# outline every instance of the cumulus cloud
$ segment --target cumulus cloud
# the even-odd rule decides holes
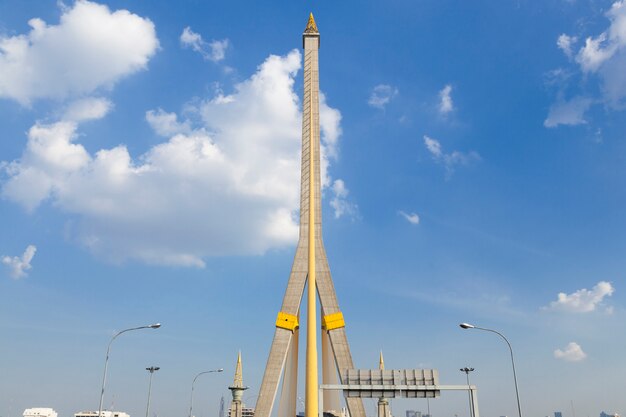
[[[49,98],[63,98],[74,95],[88,94],[101,87],[109,87],[125,76],[146,68],[149,59],[156,51],[159,44],[152,21],[124,10],[110,11],[108,7],[84,0],[79,0],[70,8],[64,9],[58,25],[49,25],[39,18],[33,18],[28,23],[31,28],[29,33],[10,37],[0,36],[0,97],[13,99],[24,105],[29,105],[34,99]]]
[[[102,119],[112,108],[113,106],[112,102],[104,98],[92,98],[85,98],[74,101],[67,107],[62,118],[68,121],[80,122],[90,120]]]
[[[420,220],[419,216],[415,213],[407,213],[403,211],[399,211],[398,213],[407,220],[410,224],[415,225],[419,224]]]
[[[610,296],[614,293],[615,289],[611,283],[606,281],[599,281],[591,290],[585,289],[580,289],[571,294],[559,293],[556,301],[552,301],[548,307],[544,308],[548,310],[578,313],[586,313],[595,311],[598,307],[603,306],[603,302],[605,298]],[[607,312],[612,311],[608,308]]]
[[[440,100],[438,108],[440,113],[443,115],[446,115],[454,110],[453,101],[451,95],[452,90],[452,86],[448,84],[439,92],[439,96]]]
[[[584,117],[585,113],[593,103],[593,100],[587,97],[579,96],[568,101],[560,100],[555,103],[550,107],[548,115],[544,122],[544,126],[549,128],[556,127],[560,125],[577,125],[587,123]]]
[[[349,191],[346,187],[344,181],[340,179],[338,179],[333,182],[332,189],[333,197],[330,202],[330,204],[334,211],[335,218],[339,218],[345,215],[353,218],[357,216],[358,210],[357,206],[348,200]]]
[[[162,109],[150,110],[146,112],[146,120],[154,131],[159,135],[165,137],[170,137],[179,134],[189,134],[192,130],[190,121],[186,120],[183,122],[178,122],[178,115],[175,113],[170,113],[166,112]]]
[[[604,31],[595,37],[590,36],[585,40],[585,44],[580,50],[576,58],[584,71],[589,72],[597,71],[600,67],[616,55],[624,52],[624,48],[626,45],[626,3],[622,0],[615,2],[606,14],[607,18],[611,21],[609,27]]]
[[[7,178],[2,187],[3,196],[33,211],[45,201],[76,219],[68,225],[69,234],[96,254],[114,261],[133,259],[149,263],[203,267],[203,258],[211,256],[256,254],[293,244],[298,236],[297,217],[300,177],[301,116],[298,98],[294,90],[294,79],[301,65],[301,55],[297,50],[285,56],[270,56],[250,78],[236,85],[232,94],[219,93],[212,98],[200,102],[192,109],[203,123],[194,129],[175,115],[159,110],[147,113],[146,118],[157,133],[169,136],[168,140],[149,149],[135,159],[123,145],[90,153],[78,142],[78,123],[69,121],[34,125],[28,133],[28,143],[21,158],[5,165]],[[324,107],[320,112],[323,149],[335,146],[340,132],[338,110]]]
[[[12,278],[17,279],[27,276],[27,272],[32,268],[31,262],[36,252],[36,246],[32,245],[28,245],[21,257],[17,256],[12,257],[8,256],[2,256],[2,264],[6,265],[9,269],[9,272]]]
[[[456,150],[445,154],[439,141],[424,134],[423,138],[425,147],[435,161],[442,164],[446,169],[446,174],[448,178],[453,174],[456,166],[461,165],[467,165],[482,160],[478,152],[472,151],[465,153]]]
[[[566,87],[561,87],[557,101],[550,109],[550,113],[544,123],[545,127],[554,127],[561,124],[572,125],[585,123],[584,114],[593,104],[603,104],[605,108],[620,110],[626,106],[626,50],[626,0],[620,0],[614,2],[605,15],[609,22],[608,27],[600,33],[594,36],[588,36],[578,51],[574,53],[574,46],[578,41],[578,37],[561,34],[557,40],[557,46],[571,59],[579,66],[577,73],[583,76],[586,82],[582,85],[593,85],[598,81],[600,94],[581,94],[571,100],[562,100],[562,94]],[[592,97],[583,97],[588,95]]]
[[[559,349],[554,350],[553,354],[556,359],[561,359],[570,362],[576,362],[581,361],[587,357],[587,355],[582,349],[580,345],[575,342],[570,342],[563,350]]]
[[[561,34],[557,40],[557,45],[564,53],[568,58],[573,58],[573,45],[577,42],[578,38],[574,36],[570,36],[566,34]]]
[[[398,88],[385,84],[381,84],[374,87],[370,96],[368,100],[368,104],[372,107],[380,109],[384,109],[387,104],[398,94]]]
[[[185,27],[180,36],[180,42],[183,47],[190,48],[201,55],[205,60],[209,60],[213,62],[218,62],[225,59],[226,51],[229,46],[229,39],[215,40],[208,42],[204,41],[201,35],[192,31],[191,27]]]

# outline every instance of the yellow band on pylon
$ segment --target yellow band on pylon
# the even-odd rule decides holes
[[[322,320],[323,324],[322,328],[328,331],[343,327],[345,327],[345,323],[343,315],[340,311],[339,312],[327,315],[325,315]]]
[[[276,327],[277,327],[293,331],[299,327],[299,324],[297,316],[282,312],[279,312],[277,316],[276,323]]]

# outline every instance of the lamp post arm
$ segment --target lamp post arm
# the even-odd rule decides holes
[[[192,383],[191,390],[190,406],[189,411],[189,417],[192,417],[193,401],[194,385],[198,377],[204,374],[216,372],[222,372],[224,368],[218,368],[220,369],[215,369],[198,373],[194,378]]]
[[[102,417],[102,411],[103,397],[105,389],[107,373],[109,355],[111,346],[114,340],[120,335],[124,333],[129,331],[143,329],[147,328],[151,328],[151,326],[138,326],[140,327],[131,328],[120,331],[115,334],[111,339],[108,344],[106,353],[104,370],[103,375],[101,391],[98,416],[96,417]]]
[[[194,386],[195,383],[198,377],[204,374],[209,373],[214,371],[203,371],[205,372],[201,372],[196,375],[193,380],[191,390],[190,406],[189,413],[189,417],[192,417],[193,400]]]
[[[515,387],[516,395],[518,410],[519,417],[522,417],[521,405],[519,395],[518,385],[517,381],[515,364],[514,359],[513,350],[511,345],[508,339],[501,333],[495,330],[479,327],[474,327],[477,329],[486,331],[494,333],[498,335],[506,342],[510,352]]]

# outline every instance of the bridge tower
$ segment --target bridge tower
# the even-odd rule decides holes
[[[306,417],[321,417],[322,411],[330,411],[338,415],[340,410],[339,393],[335,391],[324,392],[323,404],[327,410],[318,410],[317,298],[321,307],[321,332],[323,384],[335,384],[339,382],[338,372],[354,368],[345,330],[345,323],[343,315],[339,308],[322,238],[321,207],[319,96],[319,73],[318,54],[320,43],[320,35],[312,13],[303,34],[304,62],[304,91],[302,103],[302,149],[300,219],[299,240],[281,309],[277,316],[275,332],[255,409],[255,417],[270,417],[282,375],[283,379],[281,396],[278,411],[278,417],[295,417],[297,400],[297,373],[300,305],[307,283],[307,343],[305,411]],[[361,398],[346,398],[347,404],[351,417],[366,417]]]

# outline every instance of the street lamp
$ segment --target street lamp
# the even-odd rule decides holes
[[[521,405],[520,403],[518,387],[513,352],[511,344],[505,336],[499,332],[495,330],[486,328],[478,327],[474,325],[467,323],[461,323],[459,326],[464,329],[474,329],[486,331],[494,333],[498,335],[507,343],[510,353],[513,372],[515,388],[518,410],[519,417],[522,417]]]
[[[468,394],[470,409],[470,417],[474,417],[473,398],[471,389],[468,387],[470,386],[469,375],[470,372],[474,371],[474,368],[470,368],[466,367],[465,368],[461,368],[460,371],[465,373],[466,374],[468,389]]]
[[[152,377],[154,372],[159,370],[160,368],[161,367],[157,367],[151,366],[153,367],[145,368],[145,369],[150,372],[148,398],[146,410],[146,417],[148,417],[149,413],[150,401],[151,391]]]
[[[193,401],[194,385],[196,381],[199,376],[204,374],[216,372],[223,372],[223,368],[213,370],[205,371],[199,373],[194,377],[191,388],[191,395],[190,404],[189,417],[192,417]]]
[[[102,407],[103,399],[105,388],[107,373],[109,354],[112,342],[120,335],[123,333],[130,331],[144,329],[157,329],[161,327],[161,323],[156,323],[154,324],[126,329],[119,332],[114,335],[111,339],[108,345],[106,354],[101,391],[98,413],[98,417],[102,417]]]

